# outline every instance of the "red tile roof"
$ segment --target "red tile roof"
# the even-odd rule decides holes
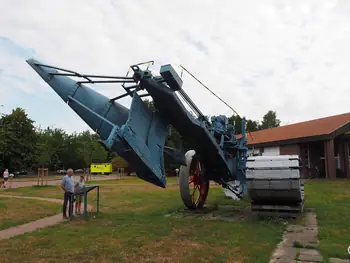
[[[279,141],[283,141],[307,137],[325,135],[331,134],[333,132],[343,126],[350,123],[350,112],[343,114],[322,118],[278,127],[249,133],[247,133],[247,137],[248,145],[251,144],[252,145],[272,142]]]

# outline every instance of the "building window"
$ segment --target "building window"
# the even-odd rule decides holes
[[[339,156],[335,156],[336,164],[336,168],[339,169],[340,169],[340,161]]]
[[[305,164],[309,169],[310,167],[310,162],[309,149],[309,145],[307,144],[305,145],[304,146],[304,152],[305,160]]]

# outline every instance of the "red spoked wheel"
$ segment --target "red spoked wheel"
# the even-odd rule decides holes
[[[202,164],[200,160],[196,158],[194,160],[195,151],[190,149],[185,155],[187,166],[180,166],[180,189],[181,197],[185,206],[191,209],[198,209],[202,208],[206,201],[208,195],[209,189],[209,181],[205,179],[204,174],[203,168]]]

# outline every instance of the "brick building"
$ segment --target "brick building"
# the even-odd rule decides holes
[[[327,178],[346,177],[350,178],[350,112],[343,114],[337,115],[289,125],[248,133],[247,135],[249,155],[285,155],[294,154],[299,155],[302,161],[302,174],[304,178],[314,177],[315,178]]]

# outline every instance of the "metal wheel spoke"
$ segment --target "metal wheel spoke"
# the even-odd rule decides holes
[[[194,195],[197,189],[198,189],[198,185],[194,185],[194,187],[193,191],[191,195],[192,195],[193,198],[194,196]]]
[[[196,201],[196,205],[198,205],[198,204],[202,198],[203,192],[202,194],[203,188],[202,189],[201,185],[198,185],[199,195]]]
[[[193,155],[187,157],[188,168],[183,167],[182,178],[182,184],[180,183],[181,198],[186,206],[191,209],[198,209],[202,208],[207,198],[209,187],[204,177],[205,175],[205,171],[201,162],[197,157],[195,159]],[[193,182],[193,186],[191,185]]]

